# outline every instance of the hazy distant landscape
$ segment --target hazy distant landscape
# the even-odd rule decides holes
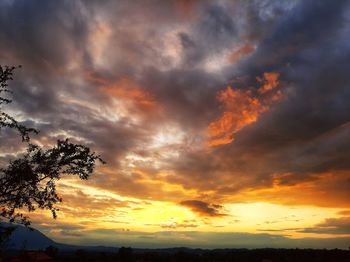
[[[95,246],[76,246],[57,243],[48,238],[37,230],[25,228],[21,226],[14,231],[12,236],[7,242],[5,248],[3,245],[2,257],[5,261],[16,258],[23,259],[19,261],[30,261],[30,255],[34,256],[43,254],[54,261],[139,261],[159,262],[164,261],[227,261],[258,262],[283,261],[287,262],[298,261],[302,262],[307,261],[318,262],[329,261],[346,262],[350,261],[350,250],[332,249],[311,249],[297,248],[289,249],[281,248],[277,249],[269,248],[250,249],[244,248],[208,249],[179,247],[167,248],[147,248],[117,247]],[[1,226],[13,226],[7,224]],[[270,245],[266,242],[266,246]]]

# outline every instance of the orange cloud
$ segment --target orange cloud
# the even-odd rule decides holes
[[[151,109],[156,106],[156,102],[153,96],[148,92],[144,90],[134,82],[128,78],[124,78],[110,85],[106,86],[102,88],[103,92],[114,97],[130,100],[140,108],[143,109]]]
[[[151,93],[147,92],[147,91],[132,80],[126,77],[119,80],[115,82],[111,82],[93,73],[90,72],[85,75],[85,77],[87,80],[95,84],[99,85],[102,92],[108,95],[116,98],[120,98],[126,100],[130,102],[138,108],[141,109],[153,109],[157,106],[157,102]]]
[[[230,63],[234,63],[244,56],[249,54],[255,51],[256,50],[256,46],[249,43],[235,50],[228,56],[228,60]]]
[[[265,110],[260,101],[252,96],[250,91],[234,90],[230,86],[225,90],[219,92],[217,99],[223,104],[227,111],[225,111],[219,119],[211,123],[208,128],[209,134],[211,140],[210,145],[215,146],[215,145],[226,144],[230,143],[233,139],[232,135],[250,123],[255,122],[259,114]]]
[[[263,74],[263,78],[259,77],[256,78],[258,82],[262,84],[258,91],[261,94],[263,94],[272,90],[278,86],[279,84],[279,78],[280,74],[276,72],[266,72]]]
[[[279,81],[279,73],[272,72],[270,73],[264,73],[263,78],[257,78],[258,82],[263,84],[258,90],[250,90],[234,89],[230,86],[218,93],[217,99],[223,106],[225,110],[220,118],[210,123],[208,127],[209,143],[210,146],[215,146],[232,143],[233,139],[233,135],[244,127],[254,122],[256,122],[260,114],[269,110],[272,103],[281,99],[283,94],[278,89]]]
[[[349,209],[350,206],[348,198],[349,193],[348,186],[350,179],[350,172],[326,172],[328,173],[314,174],[313,178],[304,179],[301,176],[300,181],[292,181],[288,183],[282,181],[282,179],[288,179],[292,180],[292,178],[288,178],[291,174],[276,176],[271,187],[250,188],[239,192],[239,194],[234,194],[227,197],[226,201],[233,201],[237,202],[241,201],[250,202],[266,202],[284,205],[311,205],[321,207],[328,207]],[[346,212],[339,215],[348,215]]]

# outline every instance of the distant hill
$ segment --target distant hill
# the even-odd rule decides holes
[[[34,229],[29,228],[22,225],[15,225],[7,223],[0,223],[0,227],[15,227],[15,229],[10,236],[9,240],[8,241],[8,248],[13,249],[27,249],[32,250],[43,249],[51,245],[55,245],[56,243],[54,241],[47,237],[39,231]]]
[[[82,249],[93,251],[118,252],[118,248],[113,247],[95,246],[81,246],[69,245],[58,243],[49,238],[39,231],[35,229],[26,227],[22,225],[16,225],[8,223],[0,223],[0,227],[13,227],[15,228],[10,237],[8,241],[7,247],[8,249],[17,250],[23,249],[30,250],[43,250],[49,246],[57,247],[61,251],[72,251]]]

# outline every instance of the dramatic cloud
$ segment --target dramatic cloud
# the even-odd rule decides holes
[[[281,99],[282,95],[281,91],[273,92],[271,91],[279,85],[279,73],[271,72],[265,72],[263,78],[257,77],[258,82],[262,84],[255,95],[254,90],[233,90],[230,86],[225,90],[218,93],[217,100],[223,104],[225,111],[219,119],[211,123],[208,128],[209,134],[211,141],[208,143],[213,146],[231,143],[233,140],[233,134],[238,132],[244,127],[256,121],[261,113],[268,111],[270,106],[272,103]]]
[[[241,47],[236,50],[235,50],[228,56],[229,62],[234,63],[238,60],[244,56],[249,54],[255,51],[256,47],[254,45],[250,44],[247,44]]]
[[[221,213],[221,209],[224,208],[220,205],[207,203],[199,200],[185,200],[187,201],[182,201],[180,204],[184,206],[188,207],[193,211],[199,214],[200,216],[204,216],[215,217],[225,216],[227,214]]]
[[[314,227],[308,228],[303,229],[301,232],[309,233],[326,234],[340,234],[349,235],[350,233],[350,217],[341,217],[339,218],[331,218],[327,219],[322,223],[319,224]]]
[[[145,5],[143,1],[36,1],[15,0],[0,2],[0,65],[21,65],[10,84],[14,103],[3,109],[28,126],[40,129],[40,134],[32,137],[32,143],[48,146],[65,137],[88,146],[100,154],[109,164],[97,168],[96,174],[83,184],[66,180],[58,187],[64,200],[59,215],[62,233],[79,235],[104,236],[105,232],[92,232],[97,228],[130,229],[139,232],[137,236],[123,231],[131,242],[142,238],[141,231],[178,230],[257,232],[254,217],[245,217],[249,226],[243,221],[231,224],[237,217],[226,207],[235,204],[271,203],[284,206],[285,210],[306,205],[311,209],[322,208],[323,212],[317,214],[318,219],[309,223],[300,218],[300,224],[275,228],[269,223],[265,230],[296,229],[288,231],[294,238],[326,233],[338,237],[349,233],[346,228],[349,207],[350,175],[350,63],[349,28],[350,6],[348,1],[274,1],[215,1],[151,0]],[[0,163],[2,167],[20,154],[25,146],[11,130],[0,129]],[[44,225],[48,216],[42,213],[31,215],[38,224]],[[162,243],[161,233],[156,233],[154,243]],[[207,234],[213,244],[221,236]],[[192,235],[175,234],[184,241]],[[70,232],[64,225],[80,226]],[[253,209],[246,214],[256,214]]]

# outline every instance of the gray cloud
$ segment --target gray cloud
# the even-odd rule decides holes
[[[306,233],[327,234],[341,234],[346,235],[350,234],[350,217],[341,217],[339,218],[329,218],[327,219],[323,222],[313,227],[307,228],[304,229],[299,231],[300,232]]]

